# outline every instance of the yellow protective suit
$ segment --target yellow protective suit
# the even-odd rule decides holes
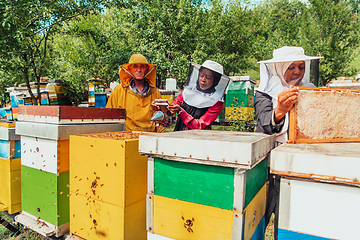
[[[119,67],[119,72],[120,76],[121,84],[115,87],[109,98],[107,103],[106,108],[122,108],[126,110],[126,116],[125,131],[163,132],[164,128],[161,126],[156,127],[154,123],[150,121],[152,116],[155,111],[151,108],[150,104],[153,100],[162,98],[159,90],[155,87],[156,77],[156,66],[152,64],[148,64],[146,60],[142,55],[136,53],[135,55],[140,55],[140,61],[138,56],[138,58],[132,59],[134,55],[130,59],[129,64],[126,64]],[[130,64],[137,63],[145,63],[149,66],[149,73],[144,80],[149,82],[150,88],[149,92],[145,96],[141,96],[135,93],[130,89],[129,85],[132,78],[124,69],[128,70]],[[142,61],[141,57],[144,59]]]

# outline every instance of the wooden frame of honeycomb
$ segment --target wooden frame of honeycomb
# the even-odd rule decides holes
[[[325,88],[311,87],[299,87],[300,89],[298,97],[298,101],[290,111],[289,122],[289,138],[288,143],[314,143],[337,142],[360,142],[360,90],[348,89]]]

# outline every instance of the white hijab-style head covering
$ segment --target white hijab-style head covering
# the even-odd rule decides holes
[[[273,51],[273,58],[269,60],[257,62],[260,63],[260,83],[257,91],[265,93],[272,97],[273,107],[274,109],[278,103],[277,98],[278,94],[283,91],[288,89],[290,85],[297,86],[311,86],[315,87],[315,85],[310,82],[310,66],[311,60],[315,59],[319,59],[323,57],[318,57],[306,56],[302,47],[292,47],[284,46],[284,47],[277,49]],[[287,83],[284,77],[285,73],[290,65],[296,61],[305,61],[305,71],[304,75],[301,79],[297,79]],[[285,117],[285,122],[281,132],[277,134],[276,141],[281,142],[286,142],[287,138],[288,122],[288,113]]]
[[[187,81],[183,93],[183,97],[185,102],[191,106],[199,108],[203,108],[210,107],[214,105],[219,101],[224,102],[224,94],[227,86],[231,78],[223,74],[223,67],[219,63],[209,60],[207,60],[201,65],[194,63],[190,63],[190,68]],[[210,91],[207,90],[203,91],[197,87],[199,77],[199,73],[201,68],[206,68],[210,70],[214,73],[220,78],[214,79],[214,83]]]

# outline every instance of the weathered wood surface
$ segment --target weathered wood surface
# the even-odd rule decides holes
[[[140,141],[139,150],[142,154],[151,156],[156,155],[164,159],[174,157],[178,157],[180,161],[184,159],[183,161],[198,160],[206,161],[210,164],[222,166],[222,164],[226,165],[229,163],[242,165],[245,168],[251,168],[263,159],[274,147],[275,136],[259,133],[247,133],[241,132],[219,131],[189,130],[185,131],[144,135],[140,136]]]
[[[356,185],[360,187],[359,178],[360,180],[360,143],[314,143],[310,144],[284,144],[271,151],[270,173],[276,174],[284,176],[297,177],[309,179],[316,181],[325,181],[344,184]]]
[[[61,124],[82,123],[120,122],[124,122],[126,118],[126,113],[125,109],[105,108],[100,108],[65,106],[19,106],[18,120],[23,121],[51,123]]]

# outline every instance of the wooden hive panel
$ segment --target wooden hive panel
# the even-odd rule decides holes
[[[37,138],[33,137],[22,136],[21,140],[22,146],[21,156],[22,160],[22,165],[37,169],[55,174],[67,172],[69,171],[69,140],[62,140],[58,141],[50,139]]]
[[[59,124],[75,124],[97,123],[114,122],[125,121],[126,116],[126,112],[124,109],[106,108],[90,108],[67,106],[20,106],[18,113],[18,120],[23,121],[37,122]]]
[[[149,194],[147,196],[147,230],[152,233],[173,239],[204,239],[208,240],[213,239],[242,239],[246,240],[253,239],[263,239],[265,230],[264,220],[266,197],[266,183],[243,211],[230,210],[198,204]]]
[[[69,190],[68,186],[69,182],[69,174],[68,172],[57,175],[55,174],[22,165],[21,168],[22,203],[22,210],[38,219],[44,220],[56,226],[60,226],[69,222]]]
[[[8,159],[0,158],[0,211],[8,211],[9,214],[12,214],[21,211],[21,179],[20,181],[21,175],[21,159]]]
[[[145,203],[147,183],[147,157],[140,155],[138,150],[139,140],[139,135],[147,133],[125,132],[109,133],[74,135],[70,136],[70,193],[71,197],[70,208],[71,221],[70,222],[70,231],[74,234],[87,239],[146,239],[146,235],[145,220],[146,216],[145,209]]]
[[[0,157],[6,158],[9,159],[20,158],[21,156],[21,147],[20,140],[6,141],[8,140],[0,140]]]
[[[349,142],[360,141],[360,91],[345,89],[330,89],[320,88],[300,87],[298,98],[298,103],[294,106],[290,112],[289,137],[288,143],[309,143],[332,142]]]
[[[360,187],[355,187],[345,186],[338,184],[333,184],[313,182],[308,180],[304,181],[288,178],[281,178],[280,189],[279,209],[278,240],[299,239],[358,239],[358,216],[360,213],[359,201],[360,203]]]

